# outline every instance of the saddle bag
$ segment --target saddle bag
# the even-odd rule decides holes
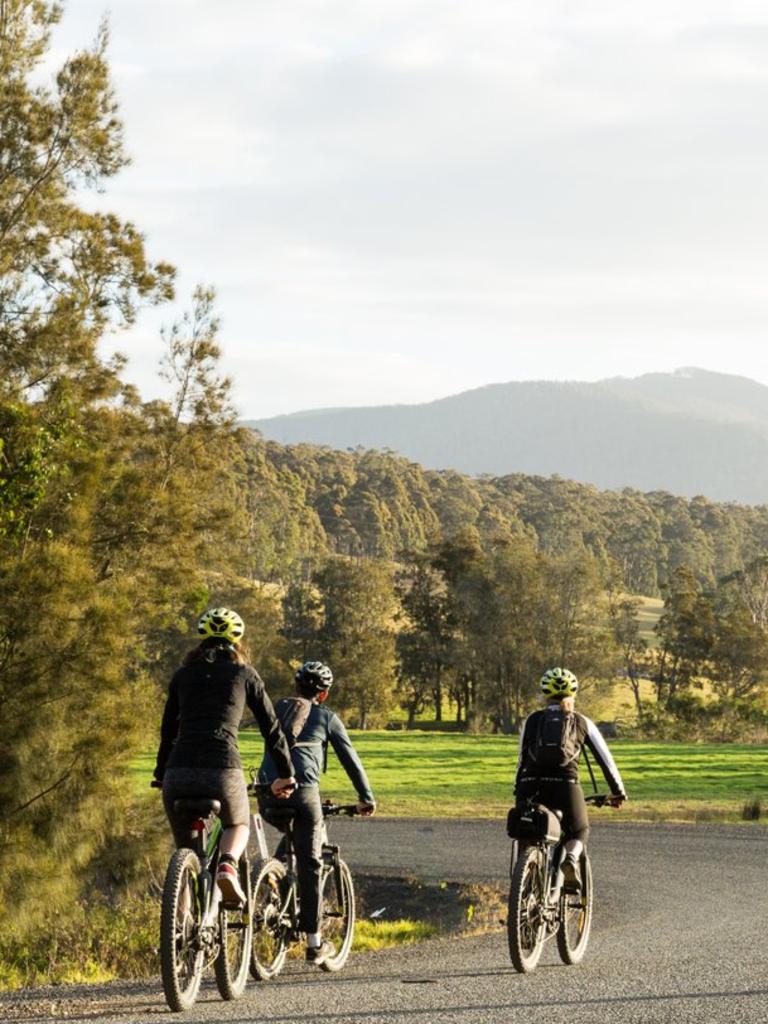
[[[550,844],[555,844],[559,842],[562,836],[562,829],[559,817],[545,806],[540,804],[531,804],[512,807],[508,813],[507,822],[507,833],[510,838],[532,842],[544,842]]]

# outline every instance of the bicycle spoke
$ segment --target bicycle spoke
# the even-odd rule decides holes
[[[285,889],[285,866],[278,861],[270,861],[255,872],[253,882],[253,933],[250,958],[252,976],[264,981],[269,980],[279,973],[283,965],[287,951],[290,922],[286,916],[285,904],[289,896]]]
[[[199,930],[200,909],[196,897],[197,876],[200,870],[198,858],[191,850],[180,848],[172,857],[166,877],[161,912],[161,964],[164,989],[169,1006],[175,1011],[187,1009],[195,1002],[203,966]]]

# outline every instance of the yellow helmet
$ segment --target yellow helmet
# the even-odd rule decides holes
[[[218,607],[205,611],[198,622],[197,631],[203,637],[221,639],[236,645],[241,641],[245,629],[243,620],[235,611],[222,607]]]
[[[578,691],[579,685],[577,677],[570,671],[559,667],[555,667],[545,672],[540,681],[540,686],[543,693],[548,696],[556,699],[575,695]]]

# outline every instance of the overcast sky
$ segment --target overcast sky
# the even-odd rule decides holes
[[[179,266],[179,310],[198,280],[218,288],[226,369],[235,376],[242,415],[257,417],[311,407],[427,400],[490,382],[529,378],[590,379],[696,365],[768,381],[768,130],[768,6],[761,0],[604,0],[215,0],[109,0],[115,80],[134,164],[108,185],[108,204],[144,230],[151,254]],[[157,326],[175,314],[167,307],[118,340],[145,395],[156,394]],[[98,0],[71,0],[54,38],[56,59],[91,40],[106,5]]]

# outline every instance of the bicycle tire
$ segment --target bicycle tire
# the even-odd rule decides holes
[[[514,967],[519,973],[531,973],[538,964],[544,945],[546,931],[541,911],[544,894],[541,890],[541,852],[538,847],[532,846],[519,853],[512,875],[508,902],[507,931],[510,957]]]
[[[255,981],[270,981],[279,974],[285,964],[289,943],[288,932],[281,913],[285,897],[285,887],[286,867],[282,861],[275,859],[256,862],[251,870],[251,898],[252,938],[250,954],[250,972]]]
[[[199,991],[204,965],[204,954],[198,938],[202,912],[197,898],[200,863],[195,851],[181,847],[171,856],[164,883],[161,909],[160,940],[162,985],[167,1003],[172,1011],[179,1012],[189,1009],[194,1005]],[[184,886],[189,886],[189,915],[183,914],[180,908]],[[180,973],[187,977],[186,984],[182,983]]]
[[[324,873],[321,884],[321,932],[323,939],[332,942],[336,950],[335,955],[324,960],[320,965],[323,971],[334,972],[341,970],[347,962],[354,939],[356,909],[354,885],[351,873],[346,863],[340,859],[339,864],[339,877],[337,881],[335,869],[331,866]],[[338,888],[339,880],[341,885],[341,892]]]
[[[217,987],[222,998],[227,1001],[239,999],[245,992],[250,964],[252,939],[252,918],[248,899],[240,910],[227,910],[222,908],[219,913],[220,947],[214,965],[214,971]],[[244,856],[240,861],[238,867],[241,885],[245,893],[249,894],[249,864]]]
[[[589,940],[593,911],[593,883],[591,865],[588,855],[584,852],[581,859],[581,869],[582,889],[579,895],[562,894],[563,915],[557,931],[557,947],[560,958],[566,965],[574,965],[580,963],[585,954]],[[572,932],[568,925],[576,925]]]

